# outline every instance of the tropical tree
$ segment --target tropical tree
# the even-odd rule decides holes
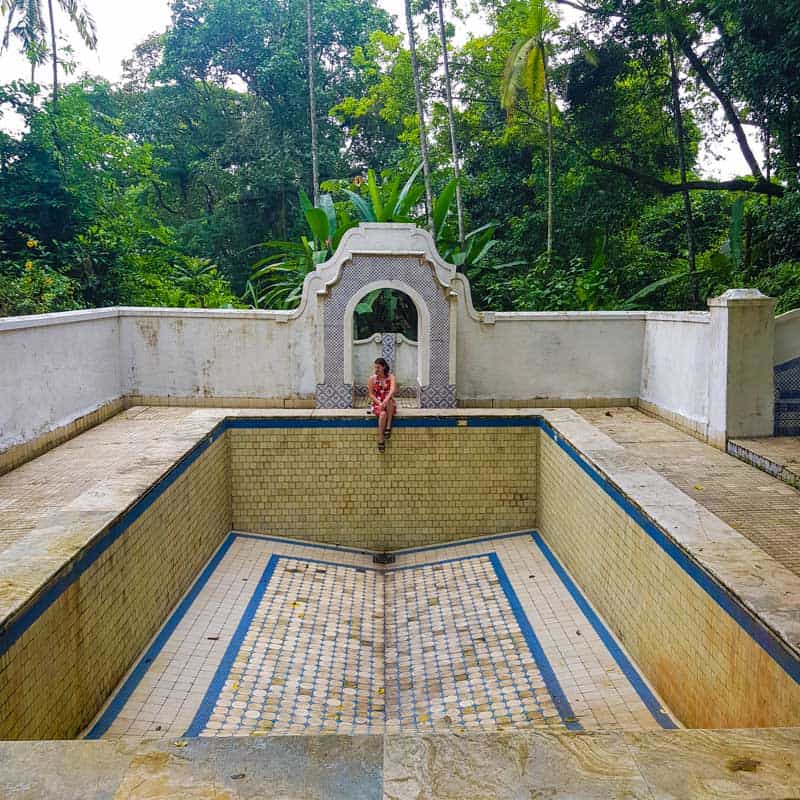
[[[45,39],[47,30],[41,15],[41,6],[37,3],[31,3],[26,0],[4,0],[0,5],[0,12],[7,14],[6,26],[2,41],[2,50],[8,49],[12,36],[19,40],[24,54],[31,66],[31,83],[34,83],[36,68],[45,62],[47,55],[47,47]]]
[[[9,31],[16,32],[21,41],[34,70],[37,63],[42,63],[42,47],[46,30],[42,0],[0,0],[0,13],[8,14],[5,44]],[[97,45],[97,35],[95,23],[91,14],[80,0],[55,0],[72,23],[88,48],[95,49]],[[47,8],[51,46],[51,56],[53,72],[53,104],[57,105],[58,95],[58,66],[57,35],[54,14],[54,0],[47,0]],[[18,13],[23,18],[16,28],[12,28],[14,18]]]
[[[392,179],[379,184],[373,170],[368,170],[366,185],[367,191],[366,197],[346,188],[345,192],[352,202],[360,219],[365,222],[411,222],[413,218],[413,211],[425,190],[415,182],[423,165],[419,165],[401,188],[401,175],[397,172]]]
[[[691,198],[688,188],[686,188],[687,178],[686,136],[680,97],[680,88],[681,84],[670,21],[665,21],[666,45],[670,71],[670,84],[672,105],[678,155],[678,159],[681,183],[684,187],[681,193],[683,200],[686,227],[688,270],[691,275],[692,297],[694,307],[699,304],[698,286],[694,275],[696,268],[696,256],[694,242],[693,220]],[[660,9],[666,20],[668,12],[664,0],[660,0]]]
[[[525,91],[532,100],[537,101],[543,97],[546,101],[547,124],[547,258],[551,260],[553,248],[553,102],[548,62],[548,34],[557,27],[558,21],[549,9],[547,0],[530,0],[526,15],[525,37],[514,45],[507,59],[501,85],[501,104],[509,113],[513,112],[519,92]]]
[[[433,222],[432,218],[433,200],[431,176],[425,118],[424,103],[421,86],[419,62],[417,58],[416,41],[411,4],[411,0],[405,0],[405,11],[410,53],[418,121],[420,155],[421,155],[426,202],[426,215],[428,227],[432,228]]]
[[[328,259],[335,251],[345,232],[356,224],[343,206],[337,209],[330,194],[321,194],[318,207],[313,205],[302,188],[299,193],[300,203],[310,235],[302,234],[299,241],[270,240],[255,246],[270,251],[268,255],[256,262],[245,288],[244,301],[256,308],[287,309],[295,307],[300,300],[306,275]]]
[[[445,96],[447,108],[454,176],[456,181],[455,190],[458,232],[459,241],[462,251],[466,247],[465,239],[463,206],[460,179],[460,169],[459,154],[455,129],[452,96],[452,86],[444,15],[443,0],[437,0],[438,10],[439,32],[442,52],[445,83]]]
[[[317,124],[314,79],[314,44],[313,21],[313,0],[306,0],[307,46],[307,59],[310,125],[311,139],[312,177],[313,200],[315,206],[319,203],[319,161]]]

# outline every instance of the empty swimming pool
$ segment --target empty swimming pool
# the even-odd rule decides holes
[[[193,443],[154,484],[75,555],[7,625],[0,640],[0,724],[4,738],[239,736],[475,731],[538,728],[572,731],[792,725],[800,712],[800,665],[791,647],[703,564],[684,529],[697,514],[692,501],[631,462],[571,411],[537,415],[411,412],[399,420],[386,454],[375,453],[373,423],[356,413],[198,413],[192,422]],[[375,552],[395,554],[392,564],[375,564]]]

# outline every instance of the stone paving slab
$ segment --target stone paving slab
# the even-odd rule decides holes
[[[577,411],[581,416],[631,453],[636,455],[680,490],[736,530],[794,573],[800,576],[800,492],[767,474],[662,422],[631,408],[585,409]]]
[[[120,742],[78,742],[56,741],[0,743],[0,796],[5,800],[209,800],[337,800],[344,798],[380,800],[382,793],[382,736],[320,736],[316,737],[280,737],[258,740],[186,740],[164,739],[139,742],[133,745]]]
[[[569,798],[573,800],[605,800],[611,798],[640,798],[666,800],[764,800],[800,796],[800,731],[796,729],[760,729],[748,731],[691,731],[647,733],[559,734],[535,731],[487,736],[386,736],[384,752],[384,800],[464,800],[471,798],[510,800],[520,798]]]
[[[95,741],[0,742],[0,796],[6,800],[262,800],[510,800],[538,797],[559,800],[618,800],[636,798],[651,800],[775,800],[800,797],[800,729],[738,730],[572,734],[541,731],[468,735],[437,734],[423,735],[325,736],[212,739],[166,739],[135,742]]]
[[[57,447],[0,478],[0,621],[15,612],[42,586],[169,470],[178,459],[189,450],[226,415],[223,409],[157,408],[135,407]]]

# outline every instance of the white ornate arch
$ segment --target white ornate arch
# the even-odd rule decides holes
[[[318,312],[323,334],[323,375],[316,392],[318,408],[349,408],[353,401],[352,342],[353,317],[359,300],[373,289],[388,288],[403,292],[409,296],[417,309],[419,330],[418,377],[418,398],[421,407],[455,407],[455,330],[456,316],[450,284],[455,275],[455,267],[443,261],[436,251],[432,238],[429,233],[413,225],[399,224],[363,224],[345,234],[334,256],[314,271],[323,286],[318,291]]]

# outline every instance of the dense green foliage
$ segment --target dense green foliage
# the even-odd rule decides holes
[[[467,237],[462,247],[456,231],[451,143],[443,87],[435,3],[416,4],[420,86],[426,99],[435,204],[431,215],[440,251],[470,277],[476,306],[496,309],[703,308],[707,297],[734,285],[756,286],[780,299],[780,311],[800,306],[800,16],[796,0],[692,0],[588,0],[577,24],[559,26],[556,3],[478,0],[488,32],[449,46],[455,97],[455,132],[461,157]],[[26,120],[21,134],[0,134],[0,316],[115,304],[286,307],[296,304],[305,274],[331,254],[343,232],[360,219],[426,221],[420,170],[419,133],[409,53],[391,18],[372,0],[314,0],[315,94],[319,123],[320,208],[312,208],[305,2],[298,0],[172,0],[171,26],[137,46],[118,86],[87,76],[59,88],[57,101],[35,83],[18,83],[0,87],[0,106]],[[698,156],[724,132],[738,132],[748,173],[717,183],[702,176]],[[48,60],[47,42],[40,29],[26,26],[16,3],[7,46],[23,45],[35,68]],[[375,296],[363,319],[383,322],[390,299]],[[677,114],[670,81],[670,47],[682,83]],[[686,184],[681,177],[677,130],[683,131]],[[447,13],[469,17],[473,6],[454,4]]]

